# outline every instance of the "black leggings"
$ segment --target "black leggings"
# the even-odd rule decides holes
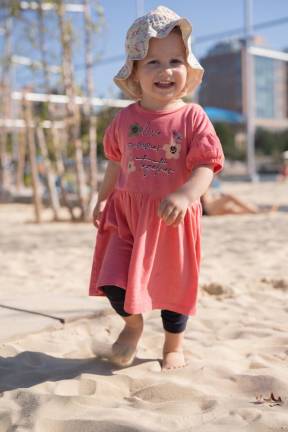
[[[161,316],[163,324],[164,329],[169,332],[174,333],[180,333],[185,330],[188,319],[189,316],[167,310],[161,310]],[[108,285],[100,287],[108,298],[113,308],[119,315],[123,317],[127,317],[131,315],[124,310],[125,290],[116,286],[112,285]]]

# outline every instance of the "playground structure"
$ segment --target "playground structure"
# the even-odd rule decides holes
[[[0,165],[0,194],[3,199],[21,192],[26,181],[31,186],[36,222],[42,222],[43,184],[45,185],[46,200],[52,208],[54,221],[60,219],[60,205],[67,208],[72,220],[87,220],[97,187],[97,151],[95,106],[104,103],[92,97],[94,93],[93,70],[94,63],[93,50],[93,39],[103,24],[103,12],[98,2],[93,0],[83,0],[81,4],[67,4],[64,0],[27,2],[14,0],[4,5],[1,32],[3,52],[1,76]],[[40,55],[40,60],[21,56],[16,56],[13,51],[13,33],[28,12],[33,17],[36,33],[36,45]],[[83,39],[86,88],[80,98],[75,75],[72,51],[74,31],[71,13],[80,13],[83,21]],[[16,92],[13,85],[13,78],[16,63],[42,73],[43,85],[41,92],[32,85],[27,86]],[[55,21],[54,32],[58,31],[61,56],[59,66],[51,65],[49,49],[55,49],[54,45],[49,44],[46,25],[52,14]],[[70,174],[73,178],[74,190],[73,196],[67,192],[66,165],[68,160],[70,167]],[[84,119],[86,123],[87,135],[87,143],[85,151],[81,129]],[[51,74],[58,74],[58,87],[63,94],[52,94],[56,84]],[[106,100],[105,104],[112,105],[113,101]],[[88,164],[84,164],[87,155]]]

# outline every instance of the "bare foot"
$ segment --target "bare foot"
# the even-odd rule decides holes
[[[112,353],[110,359],[113,363],[119,366],[127,366],[131,365],[135,357],[138,343],[139,340],[143,331],[143,319],[142,315],[132,315],[128,317],[124,317],[125,322],[125,326],[112,346]]]
[[[185,360],[183,351],[175,351],[173,352],[169,352],[163,353],[163,357],[162,368],[163,371],[168,370],[181,368],[185,367],[187,363],[186,362]]]
[[[184,331],[180,333],[171,333],[165,330],[165,340],[163,348],[163,354],[162,369],[163,371],[168,370],[182,368],[187,365],[184,357],[182,345],[183,345]]]

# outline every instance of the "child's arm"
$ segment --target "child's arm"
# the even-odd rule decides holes
[[[103,211],[108,197],[114,189],[116,181],[117,180],[120,168],[120,163],[109,160],[105,173],[104,178],[99,191],[98,196],[97,202],[93,211],[92,217],[93,223],[98,228],[101,217]]]
[[[169,195],[161,201],[158,211],[158,216],[168,225],[178,226],[183,221],[187,210],[193,202],[197,200],[206,192],[210,185],[213,178],[213,169],[209,166],[200,166],[194,169],[188,181],[182,185],[179,189]]]

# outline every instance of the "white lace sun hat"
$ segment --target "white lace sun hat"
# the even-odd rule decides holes
[[[190,22],[185,18],[179,16],[174,12],[165,6],[160,6],[145,15],[135,20],[127,32],[125,45],[126,53],[126,61],[124,65],[114,77],[115,84],[127,95],[131,98],[137,100],[142,95],[139,91],[139,87],[131,77],[134,61],[144,59],[148,51],[150,38],[164,38],[177,26],[180,28],[187,55],[188,76],[186,86],[186,94],[192,93],[201,82],[204,71],[202,67],[192,53],[191,48],[191,39],[192,27]]]

